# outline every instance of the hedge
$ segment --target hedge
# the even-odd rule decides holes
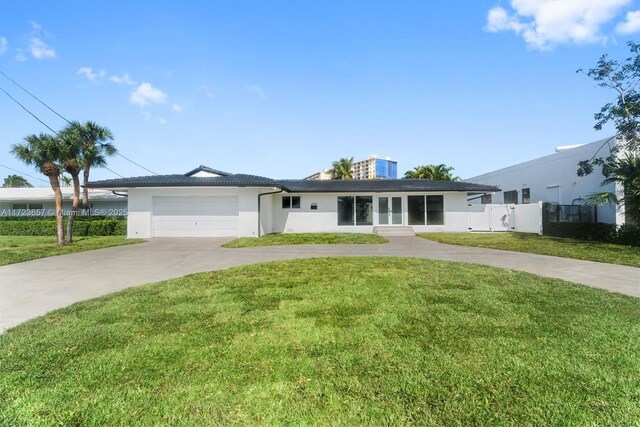
[[[51,236],[56,234],[56,222],[49,219],[43,219],[33,220],[29,221],[20,220],[10,221],[0,221],[0,235],[11,236]],[[107,236],[126,235],[126,220],[116,219],[103,219],[81,220],[78,218],[74,223],[73,232],[74,236]]]
[[[42,221],[55,221],[56,217],[52,215],[46,216],[31,216],[24,215],[20,216],[0,216],[0,222],[5,221],[33,221],[37,220]],[[88,221],[111,220],[126,220],[126,216],[114,216],[92,215],[77,215],[75,221]]]
[[[597,223],[557,222],[548,222],[544,224],[543,234],[547,236],[570,238],[582,240],[597,241],[613,243],[624,245],[640,246],[640,225],[628,224],[617,227],[613,224]]]

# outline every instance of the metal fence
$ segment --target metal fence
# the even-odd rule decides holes
[[[562,205],[546,203],[543,208],[543,219],[545,223],[552,222],[565,222],[588,223],[597,223],[597,211],[596,206],[572,205]]]

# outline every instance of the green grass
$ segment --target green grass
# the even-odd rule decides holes
[[[142,241],[141,239],[128,239],[123,236],[89,237],[78,237],[74,238],[74,243],[60,247],[56,245],[56,237],[8,236],[0,236],[0,266],[15,263],[52,256],[77,252],[86,251],[108,247],[138,243]]]
[[[476,265],[401,258],[322,258],[268,263],[194,275],[140,287],[74,305],[22,324],[0,336],[0,425],[409,425],[637,425],[640,415],[640,300],[552,279]]]
[[[239,248],[265,246],[284,245],[317,244],[380,244],[389,242],[386,238],[373,234],[349,233],[285,233],[281,234],[270,234],[257,238],[252,238],[248,237],[236,239],[223,245],[223,247],[230,248]]]
[[[427,233],[419,234],[420,237],[442,243],[488,248],[555,256],[569,258],[640,267],[640,247],[619,245],[606,243],[535,235],[535,234],[507,232],[503,233]]]

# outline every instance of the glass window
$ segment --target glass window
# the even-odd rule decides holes
[[[481,196],[481,204],[491,204],[492,202],[492,195],[490,194],[486,194]]]
[[[425,225],[425,196],[408,196],[407,200],[408,204],[408,225]]]
[[[504,191],[504,203],[507,204],[516,204],[518,203],[517,199],[518,195],[517,189],[512,191]]]
[[[444,215],[443,196],[426,196],[427,208],[427,225],[444,225]]]
[[[522,190],[522,204],[529,204],[530,202],[530,190],[529,188],[525,188],[523,189]]]
[[[356,196],[356,225],[373,225],[373,196]]]
[[[33,203],[29,204],[29,209],[34,210],[42,210],[43,208],[43,204],[41,203]]]
[[[26,210],[28,206],[27,205],[26,203],[16,203],[18,204],[13,204],[12,207],[13,210]]]
[[[340,196],[337,198],[338,210],[338,225],[354,225],[354,197],[350,196]]]
[[[299,196],[283,196],[282,199],[282,208],[285,209],[293,208],[294,209],[299,209],[301,206],[301,197]]]

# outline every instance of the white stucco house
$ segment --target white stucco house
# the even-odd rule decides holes
[[[36,188],[0,188],[0,216],[23,216],[27,215],[40,216],[54,216],[55,210],[54,191],[49,187]],[[111,191],[105,190],[90,190],[89,197],[92,214],[114,216],[126,216],[127,200],[125,196],[115,194]],[[70,212],[72,208],[73,187],[61,187],[63,198],[63,210]]]
[[[415,232],[468,231],[467,197],[471,193],[492,193],[500,190],[497,186],[462,182],[446,182],[423,180],[277,180],[253,175],[233,174],[201,166],[184,174],[147,176],[97,181],[88,183],[88,188],[114,191],[128,195],[128,237],[152,238],[157,237],[236,236],[256,237],[270,233],[319,232],[341,232],[372,233],[375,227],[412,227]]]
[[[589,195],[604,192],[614,192],[620,199],[623,195],[623,188],[620,184],[600,185],[604,178],[598,167],[591,175],[581,177],[577,175],[578,162],[596,157],[607,158],[617,142],[613,137],[582,145],[576,145],[556,148],[556,153],[469,178],[465,181],[499,187],[503,190],[492,195],[469,197],[470,203],[490,203],[525,204],[541,202],[548,202],[560,205],[584,205]],[[597,221],[601,222],[622,225],[625,221],[624,209],[614,205],[597,207]]]

